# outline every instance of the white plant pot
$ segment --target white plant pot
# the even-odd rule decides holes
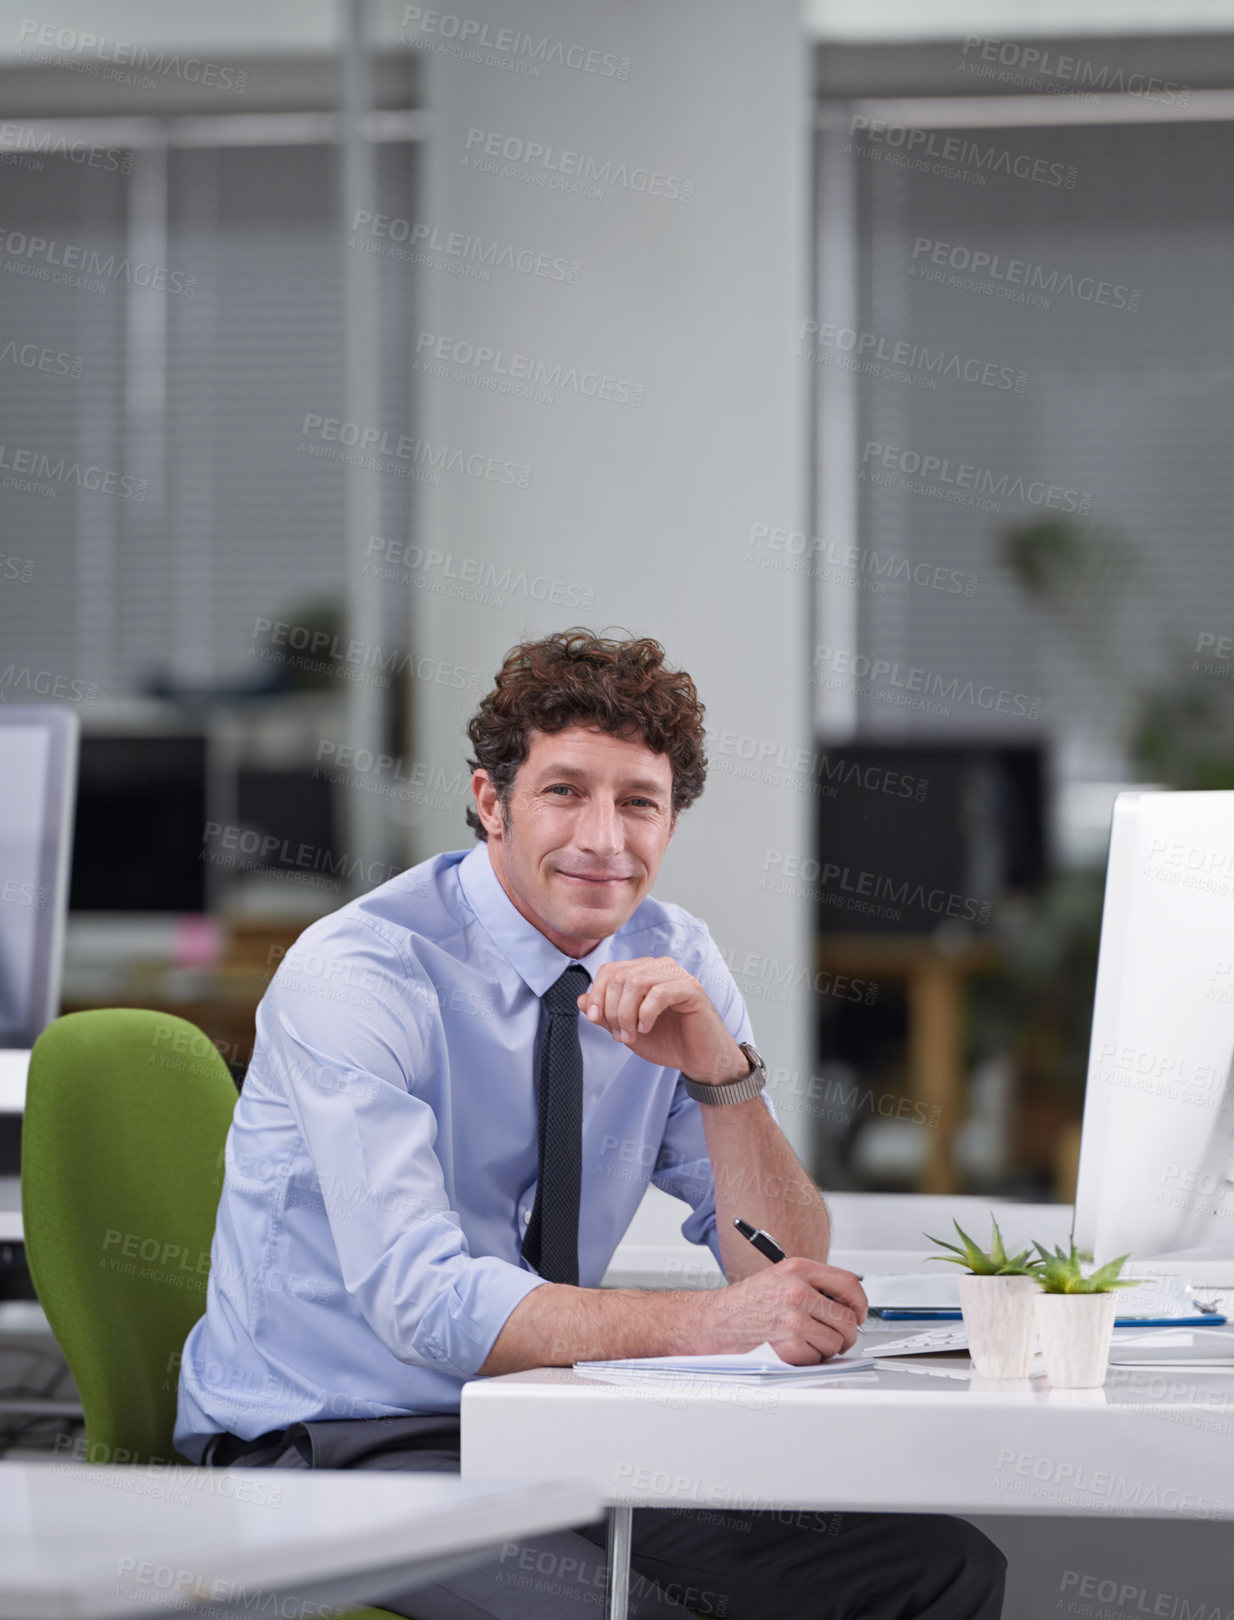
[[[959,1299],[973,1368],[978,1377],[990,1379],[1027,1379],[1034,1351],[1035,1329],[1034,1304],[1039,1291],[1036,1280],[1028,1276],[987,1276],[963,1275],[958,1278]]]
[[[1060,1389],[1091,1389],[1102,1385],[1105,1381],[1117,1302],[1117,1293],[1077,1294],[1049,1294],[1042,1292],[1036,1298],[1037,1324],[1048,1377],[1052,1387]]]

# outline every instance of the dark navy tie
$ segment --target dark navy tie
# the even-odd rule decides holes
[[[545,1280],[578,1286],[578,1236],[582,1162],[583,1068],[579,1035],[577,998],[591,983],[589,972],[578,964],[571,964],[541,998],[548,1018],[542,1045],[539,1099],[537,1192],[521,1253]]]

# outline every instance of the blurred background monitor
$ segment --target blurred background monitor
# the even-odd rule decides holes
[[[818,872],[814,876],[820,933],[930,934],[946,923],[981,931],[991,924],[998,901],[1010,891],[1031,892],[1042,881],[1047,861],[1044,752],[1039,745],[965,741],[961,743],[861,743],[817,748]]]
[[[0,706],[0,938],[0,1049],[24,1051],[58,1012],[78,735],[76,715],[70,709],[50,705]]]
[[[72,912],[203,912],[206,908],[206,886],[202,844],[207,802],[207,743],[204,735],[87,735],[82,740],[70,904]]]
[[[232,749],[206,731],[118,729],[88,733],[82,740],[70,904],[73,914],[197,914],[235,903],[240,894],[273,888],[272,909],[277,910],[289,885],[279,879],[295,871],[305,849],[323,857],[333,850],[335,819],[331,783],[308,767],[264,768],[241,764]]]

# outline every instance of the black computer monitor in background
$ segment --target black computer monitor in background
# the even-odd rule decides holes
[[[195,914],[229,902],[239,888],[261,876],[277,879],[285,869],[295,875],[295,852],[305,849],[333,854],[335,821],[332,784],[310,768],[237,768],[216,797],[209,792],[210,744],[205,733],[112,731],[87,734],[82,740],[70,908],[75,913]],[[214,808],[221,800],[234,806],[230,813]],[[245,853],[252,847],[261,857],[248,862]]]
[[[969,741],[953,743],[885,743],[819,744],[816,750],[817,872],[811,871],[819,933],[931,934],[944,924],[980,931],[990,927],[998,901],[1010,891],[1031,892],[1043,877],[1047,861],[1044,752],[1041,745]]]
[[[87,734],[82,740],[70,904],[72,912],[202,913],[207,908],[202,842],[206,813],[207,742],[203,735]]]
[[[1046,755],[1040,745],[977,740],[958,742],[818,744],[813,785],[818,812],[811,887],[816,930],[830,966],[852,978],[873,978],[876,993],[857,999],[841,992],[816,998],[816,1056],[827,1099],[846,1099],[819,1110],[815,1120],[815,1151],[837,1185],[905,1188],[918,1173],[916,1158],[866,1161],[853,1181],[859,1139],[872,1130],[886,1140],[924,1127],[903,1122],[904,1099],[920,1102],[912,1072],[913,974],[937,952],[949,956],[991,929],[1010,895],[1030,896],[1044,881],[1047,865]],[[861,966],[844,969],[845,958]]]

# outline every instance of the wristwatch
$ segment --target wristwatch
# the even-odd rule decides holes
[[[766,1082],[766,1064],[752,1043],[742,1042],[738,1046],[751,1065],[751,1071],[746,1077],[720,1084],[709,1084],[696,1082],[681,1074],[687,1094],[698,1103],[707,1106],[721,1106],[741,1103],[752,1099],[762,1091]]]

